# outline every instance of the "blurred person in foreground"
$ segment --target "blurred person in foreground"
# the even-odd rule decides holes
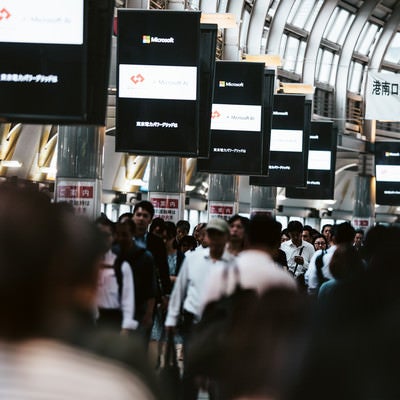
[[[165,325],[167,332],[175,332],[181,312],[183,315],[183,320],[181,328],[184,343],[184,361],[186,358],[186,353],[193,329],[195,325],[201,318],[201,299],[205,289],[210,273],[214,270],[221,269],[230,264],[234,257],[226,250],[226,246],[229,236],[229,226],[227,222],[220,218],[215,218],[210,220],[206,227],[209,247],[203,251],[199,252],[198,251],[190,252],[186,255],[174,285],[169,304]],[[182,390],[182,399],[186,400],[197,399],[199,390],[195,381],[195,377],[184,367]]]
[[[400,229],[396,227],[375,226],[366,233],[365,248],[367,252],[366,264],[360,269],[360,261],[354,262],[346,252],[356,259],[360,256],[352,247],[352,241],[337,247],[345,253],[336,251],[331,261],[332,272],[344,277],[324,301],[316,314],[308,337],[310,342],[298,375],[292,381],[290,394],[285,400],[305,399],[310,400],[334,400],[341,399],[362,400],[369,399],[390,400],[400,398],[400,388],[398,382],[398,361],[400,357],[400,294],[399,289],[400,269],[397,259],[400,240]]]
[[[105,249],[95,227],[91,224],[61,210],[50,203],[49,199],[37,192],[3,184],[0,188],[0,292],[0,360],[0,398],[31,399],[43,398],[76,399],[84,398],[103,399],[115,398],[122,399],[151,399],[155,397],[139,375],[114,363],[109,359],[94,355],[83,349],[85,327],[90,331],[93,321],[90,317],[95,305],[98,272],[102,255]],[[87,324],[81,322],[80,315],[88,315],[82,318]],[[97,338],[91,337],[92,347]]]
[[[232,273],[225,277],[224,269],[215,269],[211,271],[207,280],[203,293],[201,307],[202,312],[207,303],[216,300],[227,293],[232,293],[235,289],[238,283],[244,288],[255,289],[259,295],[272,288],[281,287],[297,291],[297,285],[292,275],[277,265],[273,258],[276,250],[280,244],[280,240],[281,224],[268,216],[259,214],[251,218],[247,227],[248,245],[247,249],[242,251],[236,258],[234,262],[238,269],[238,275]]]

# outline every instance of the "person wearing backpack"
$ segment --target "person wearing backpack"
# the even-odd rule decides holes
[[[156,292],[156,276],[154,260],[152,254],[145,249],[137,245],[134,238],[136,227],[134,221],[129,219],[121,223],[117,223],[116,228],[116,239],[119,245],[119,252],[116,264],[122,264],[127,261],[131,268],[133,275],[135,303],[135,308],[134,317],[139,323],[138,329],[147,343],[149,339],[153,320],[153,313],[155,304]]]
[[[309,268],[306,274],[305,278],[308,285],[308,293],[312,295],[317,295],[320,287],[323,283],[333,278],[329,268],[329,265],[333,255],[340,244],[352,244],[355,236],[355,230],[348,221],[343,223],[333,226],[331,232],[332,237],[331,241],[332,245],[326,250],[320,250],[315,253],[310,262]]]
[[[99,230],[103,233],[108,249],[104,256],[103,264],[99,272],[98,291],[97,295],[98,315],[96,323],[99,327],[104,327],[114,330],[120,330],[122,334],[138,328],[138,322],[134,319],[135,309],[135,297],[134,282],[131,267],[127,261],[117,262],[117,256],[111,249],[113,241],[114,231],[114,223],[107,218],[101,217],[96,220],[96,224]]]

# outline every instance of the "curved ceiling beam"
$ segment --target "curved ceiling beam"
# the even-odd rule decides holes
[[[395,35],[400,24],[400,2],[398,2],[394,8],[390,17],[384,26],[381,34],[371,55],[369,65],[369,69],[379,71],[381,67],[385,54],[392,40]]]
[[[353,53],[360,35],[365,24],[368,20],[376,6],[380,3],[380,0],[366,0],[358,11],[351,27],[348,32],[341,51],[338,62],[338,71],[336,77],[335,88],[336,90],[335,95],[336,113],[338,133],[345,133],[346,109],[347,91],[350,68]]]
[[[265,21],[268,9],[268,2],[264,0],[257,0],[253,6],[252,12],[250,16],[250,21],[247,39],[246,40],[247,54],[260,54],[261,52],[263,32],[265,24]]]
[[[166,6],[167,9],[172,10],[176,10],[181,11],[185,10],[185,1],[183,0],[168,0]]]
[[[339,1],[337,0],[326,0],[320,10],[313,26],[310,32],[307,43],[304,60],[303,71],[303,83],[314,85],[315,81],[316,67],[317,57],[324,31],[329,21],[329,20]]]
[[[218,0],[201,0],[200,3],[200,10],[205,13],[216,13],[217,11]]]
[[[244,7],[244,1],[235,0],[235,1],[228,2],[227,12],[235,15],[237,21],[237,25],[235,28],[225,29],[224,42],[223,59],[236,61],[240,59],[240,46],[239,37],[241,25],[240,23]]]
[[[267,40],[266,47],[266,54],[280,54],[280,46],[281,40],[283,35],[286,22],[289,16],[290,12],[295,0],[281,0],[276,10],[274,17],[272,18]]]
[[[218,3],[217,10],[218,13],[224,13],[228,12],[228,9],[230,1],[228,0],[220,0],[216,3]]]

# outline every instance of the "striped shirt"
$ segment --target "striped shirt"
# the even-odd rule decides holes
[[[24,341],[23,342],[13,343],[0,342],[0,399],[15,400],[75,400],[79,399],[92,400],[108,400],[112,399],[125,400],[153,400],[154,397],[141,380],[132,373],[107,360],[52,340],[42,339]]]

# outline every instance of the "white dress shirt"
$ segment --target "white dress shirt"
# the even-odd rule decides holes
[[[220,269],[211,271],[208,278],[202,298],[201,313],[208,303],[217,300],[225,294],[230,295],[234,290],[237,283],[240,283],[241,287],[245,289],[255,289],[259,295],[272,288],[284,288],[297,290],[297,284],[293,277],[286,271],[285,271],[274,262],[270,255],[263,251],[257,250],[245,250],[240,253],[229,266],[230,269],[225,280],[224,275],[224,271]],[[238,277],[233,270],[236,264],[239,273]]]
[[[120,309],[122,312],[122,329],[128,329],[132,330],[137,328],[138,322],[133,317],[135,313],[135,301],[134,282],[131,267],[128,262],[124,261],[121,266],[122,278],[122,285],[121,296],[119,296],[119,289],[118,284],[113,266],[117,256],[110,250],[105,254],[104,261],[104,265],[111,267],[106,268],[101,268],[99,275],[97,299],[97,304],[99,308],[112,309]]]
[[[186,255],[176,280],[170,297],[167,315],[165,323],[166,326],[176,326],[182,305],[184,310],[193,314],[196,320],[200,320],[200,310],[202,297],[210,272],[216,269],[222,269],[232,261],[234,257],[225,250],[221,259],[216,261],[211,259],[209,250],[208,248],[203,251],[194,251]]]
[[[309,291],[311,291],[319,286],[320,283],[318,279],[317,270],[315,262],[317,257],[321,254],[322,250],[318,250],[314,255],[310,261],[309,268],[305,276],[305,279],[308,286]],[[322,259],[323,263],[322,272],[323,276],[329,279],[334,279],[330,271],[329,266],[332,257],[337,247],[336,245],[333,245],[327,249],[325,254],[324,254]]]
[[[289,270],[297,276],[307,270],[311,259],[315,252],[314,246],[308,242],[302,240],[301,245],[297,247],[291,240],[282,243],[281,248],[286,254],[287,262]],[[296,263],[294,260],[295,257],[300,255],[304,260],[304,265],[298,264],[296,269]]]

